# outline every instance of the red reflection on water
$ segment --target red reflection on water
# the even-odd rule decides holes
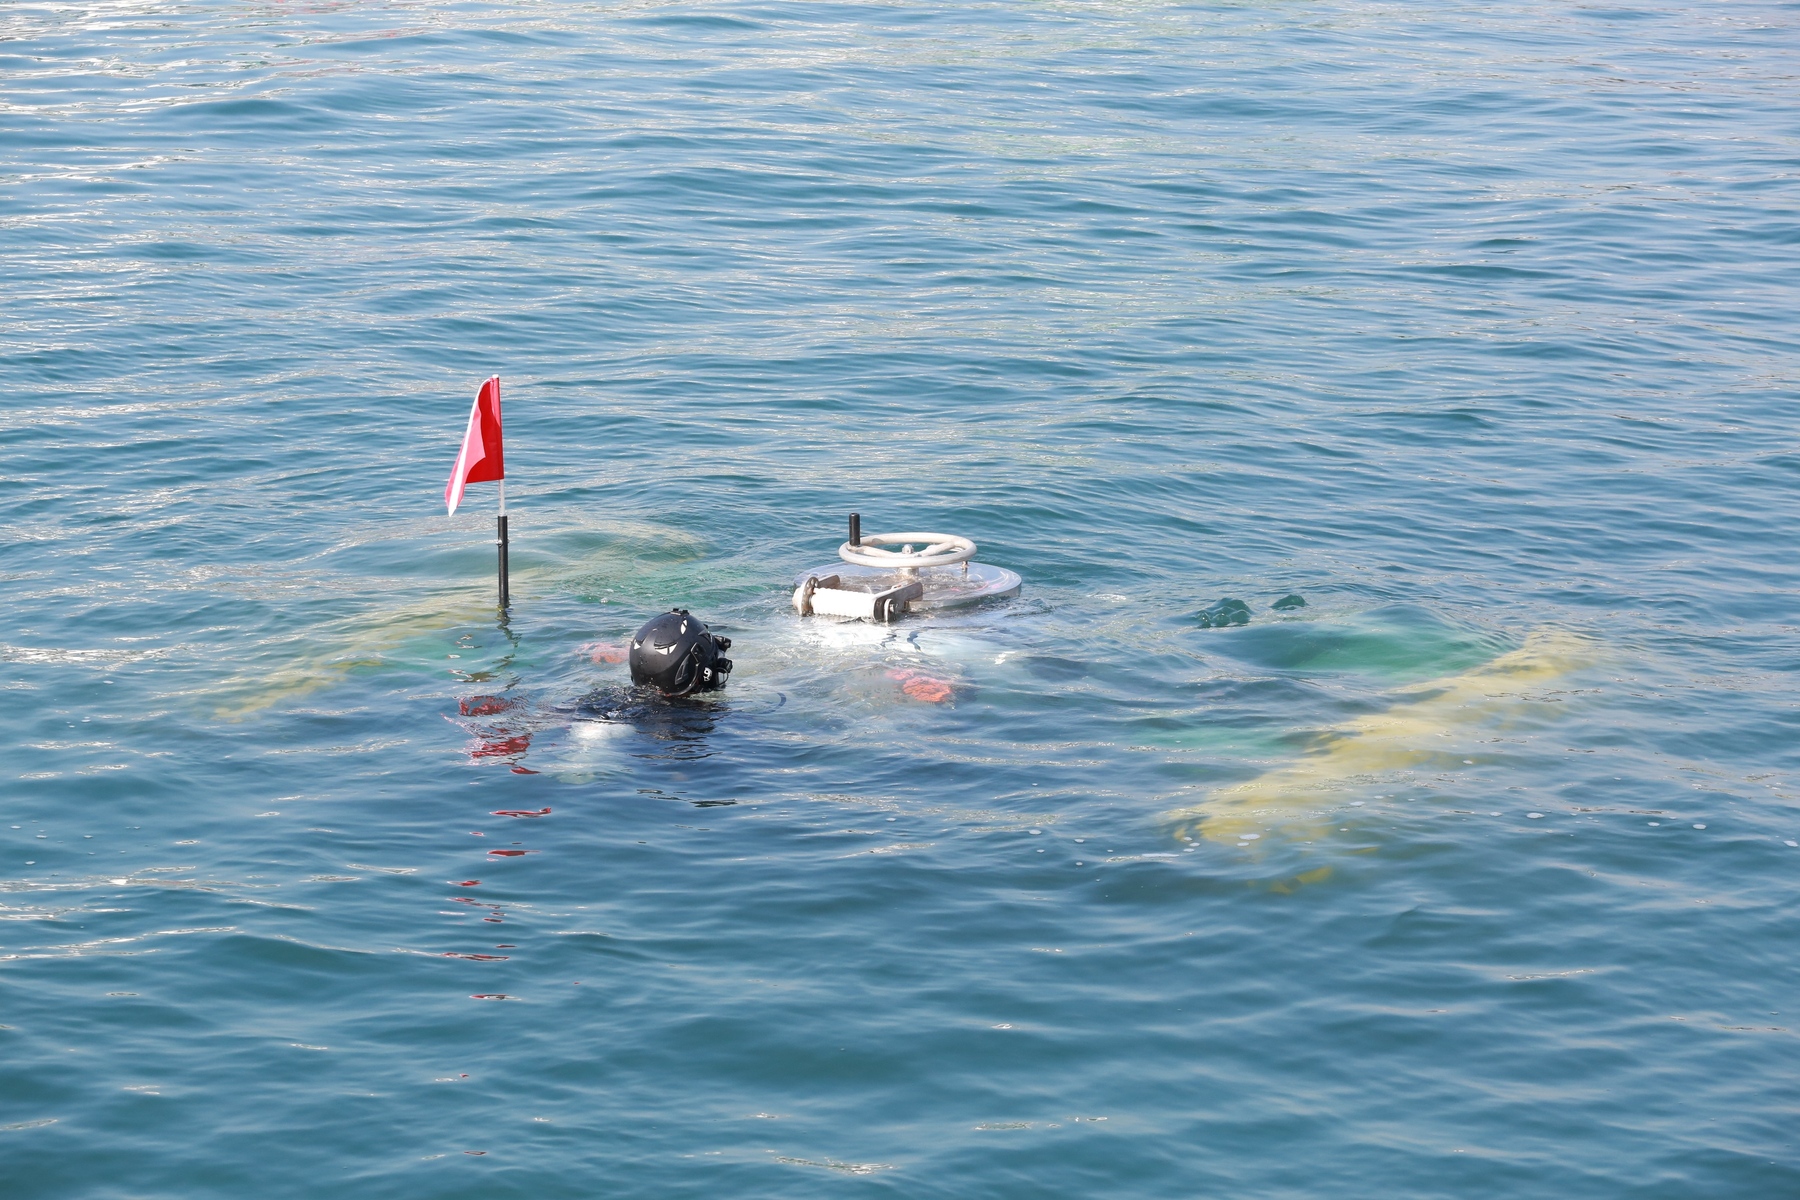
[[[469,998],[484,1000],[500,1000],[509,999],[510,995],[499,993],[493,994],[474,994]]]
[[[491,715],[503,712],[512,707],[512,702],[501,697],[488,695],[478,695],[461,699],[459,707],[461,715],[466,717]]]
[[[529,748],[532,735],[528,733],[521,735],[491,740],[482,743],[470,752],[471,758],[491,757],[522,753]]]
[[[887,671],[888,678],[900,683],[902,692],[912,698],[931,703],[941,703],[954,697],[954,687],[952,681],[909,669],[899,669]]]
[[[510,956],[501,956],[473,953],[446,952],[441,956],[478,961],[506,961]]]
[[[516,946],[511,944],[503,944],[494,946],[496,949],[505,948],[516,948]]]
[[[526,775],[534,775],[539,773],[538,771],[516,765],[514,765],[510,768],[512,773]]]
[[[489,856],[519,856],[531,853],[536,853],[536,851],[505,849],[495,849],[488,852]]]
[[[540,810],[496,810],[490,815],[518,818],[533,818],[551,814],[552,808],[546,807]]]
[[[450,885],[457,886],[470,887],[479,885],[480,880],[467,880],[465,881],[446,881],[452,884]]]
[[[464,1150],[465,1155],[478,1156],[484,1155],[488,1152],[479,1150]],[[476,998],[504,998],[502,997],[473,997]]]
[[[492,917],[487,918],[483,918],[483,921],[487,923],[504,923],[500,918]]]

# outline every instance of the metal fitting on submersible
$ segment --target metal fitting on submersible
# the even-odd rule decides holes
[[[712,634],[704,623],[679,607],[648,621],[634,636],[627,656],[633,684],[652,687],[666,697],[677,698],[723,687],[734,665],[721,653],[731,647],[731,639]]]

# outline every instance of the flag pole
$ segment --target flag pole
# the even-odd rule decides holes
[[[499,482],[499,503],[497,525],[498,602],[503,621],[510,606],[508,517],[506,512],[499,376],[495,375],[486,380],[478,390],[459,452],[444,494],[448,515],[453,517],[464,496],[464,490],[467,484],[495,481]]]
[[[499,513],[497,522],[498,570],[498,600],[500,609],[504,611],[510,607],[509,580],[509,544],[508,521],[506,510],[504,477],[498,481],[499,485]]]

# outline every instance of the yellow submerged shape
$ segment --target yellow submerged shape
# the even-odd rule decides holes
[[[487,682],[508,660],[509,650],[490,635],[486,652],[451,644],[459,631],[494,627],[496,608],[491,559],[481,552],[486,517],[476,528],[456,534],[470,550],[469,561],[480,565],[450,588],[381,605],[354,594],[351,602],[365,605],[359,611],[326,619],[269,639],[236,667],[236,673],[209,689],[221,719],[245,718],[274,707],[296,704],[359,673],[400,670],[412,678],[460,679],[475,686]],[[632,600],[632,585],[656,599],[642,598],[629,613],[615,619],[623,632],[639,609],[653,611],[663,603],[658,591],[683,590],[659,585],[671,579],[687,583],[691,564],[705,553],[708,544],[696,535],[647,522],[599,521],[535,514],[529,530],[531,552],[541,565],[511,570],[514,598],[555,590],[619,590]],[[433,549],[429,542],[394,539],[392,554],[419,555]],[[712,568],[713,580],[733,578],[731,571]],[[515,527],[515,554],[519,553],[521,536]]]
[[[1282,832],[1285,836],[1310,839],[1336,823],[1318,812],[1333,805],[1345,789],[1375,782],[1375,777],[1406,769],[1461,769],[1470,755],[1459,739],[1545,720],[1555,715],[1556,699],[1534,692],[1599,659],[1595,641],[1571,632],[1542,630],[1530,634],[1521,647],[1461,674],[1409,686],[1396,706],[1351,722],[1328,734],[1318,749],[1243,784],[1216,790],[1199,804],[1170,811],[1165,818],[1177,823],[1178,837],[1196,833],[1212,841],[1238,843],[1240,834]]]
[[[355,672],[381,669],[431,656],[431,667],[446,673],[458,663],[438,659],[450,646],[445,631],[492,620],[493,601],[475,598],[473,587],[466,594],[438,596],[385,610],[323,622],[274,641],[242,671],[218,685],[217,717],[237,720],[276,706],[291,704],[339,683]],[[329,649],[308,651],[302,647],[324,645]]]

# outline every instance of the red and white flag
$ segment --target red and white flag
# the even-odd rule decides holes
[[[493,376],[482,384],[473,405],[464,439],[444,494],[449,513],[453,515],[462,500],[465,486],[472,483],[503,480],[504,474],[499,376]]]

